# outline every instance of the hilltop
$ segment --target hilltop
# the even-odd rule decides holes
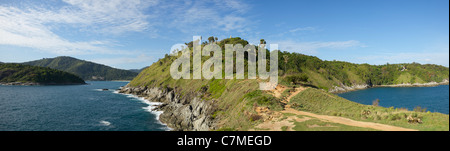
[[[331,93],[337,88],[354,87],[361,85],[365,88],[380,85],[389,85],[405,83],[416,83],[439,82],[447,80],[449,76],[449,68],[437,65],[423,65],[415,63],[377,65],[357,64],[339,61],[324,61],[316,57],[301,54],[278,51],[279,86],[285,89],[276,88],[278,92],[259,90],[259,80],[241,79],[184,79],[174,80],[170,74],[170,66],[178,57],[167,55],[144,70],[122,89],[122,93],[134,94],[154,101],[158,101],[164,104],[157,109],[165,111],[160,115],[160,120],[176,130],[263,130],[256,127],[263,122],[287,119],[297,119],[298,115],[284,112],[286,109],[311,112],[311,113],[348,118],[352,120],[363,121],[393,125],[416,130],[448,130],[448,115],[437,113],[428,114],[414,111],[402,111],[380,107],[359,104],[345,99]],[[224,44],[238,44],[247,45],[248,41],[236,37],[213,42],[224,48]],[[340,124],[344,130],[356,130],[352,126]],[[307,125],[302,127],[290,127],[296,130],[308,130]],[[423,124],[410,124],[419,118],[423,120]],[[308,89],[299,93],[293,93],[297,88]],[[331,124],[316,121],[310,124]],[[191,50],[193,42],[186,43]],[[202,57],[203,62],[210,57]],[[372,113],[362,116],[367,111]],[[209,43],[203,42],[202,47]]]
[[[57,70],[44,67],[39,67],[27,65],[17,64],[4,63],[0,65],[0,83],[4,84],[15,85],[54,85],[77,84],[85,84],[85,81],[73,74]]]
[[[23,63],[23,64],[35,66],[48,67],[54,69],[65,71],[77,75],[85,80],[103,81],[104,80],[130,80],[134,78],[138,73],[133,72],[131,71],[113,68],[108,66],[95,63],[74,58],[65,56],[53,58],[46,58],[39,60],[27,62]]]

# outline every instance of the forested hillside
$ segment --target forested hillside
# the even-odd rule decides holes
[[[70,57],[58,57],[54,58],[50,58],[33,61],[22,63],[24,64],[36,66],[47,67],[64,71],[75,74],[79,76],[85,80],[101,80],[99,81],[108,80],[130,80],[134,78],[138,73],[126,70],[117,69],[104,65],[99,64]]]
[[[0,82],[4,83],[15,82],[25,83],[27,82],[39,84],[85,84],[84,80],[75,75],[66,72],[48,68],[44,67],[39,67],[27,65],[17,64],[9,64],[2,63],[4,64],[0,64]]]
[[[335,86],[350,86],[362,84],[366,84],[370,86],[377,85],[389,85],[407,83],[417,83],[440,82],[449,78],[449,68],[444,66],[429,64],[422,65],[417,63],[389,64],[381,65],[357,64],[339,61],[325,61],[313,56],[309,56],[297,53],[281,52],[279,54],[279,69],[281,70],[280,75],[286,82],[296,82],[292,80],[292,76],[297,76],[302,75],[307,78],[307,81],[316,86],[327,90],[332,88]]]

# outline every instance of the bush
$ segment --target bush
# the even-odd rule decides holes
[[[251,115],[250,116],[250,121],[257,121],[263,118],[261,117],[263,116],[261,116],[257,114],[253,114]]]
[[[426,112],[427,108],[423,108],[419,106],[415,107],[413,110],[416,112]]]
[[[268,107],[269,109],[277,111],[283,109],[282,105],[278,98],[268,94],[263,94],[261,90],[257,90],[246,94],[244,97],[248,102],[246,103],[249,105],[255,106],[255,102],[256,104],[256,106]]]
[[[374,106],[379,106],[379,104],[380,100],[378,99],[377,99],[373,101],[372,104]]]
[[[305,74],[301,74],[299,75],[291,75],[286,77],[286,80],[290,83],[292,83],[296,85],[296,84],[300,84],[302,82],[308,82],[309,77]]]

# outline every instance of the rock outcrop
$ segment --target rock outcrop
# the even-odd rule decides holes
[[[141,87],[132,87],[124,86],[119,92],[121,93],[137,95],[137,96],[142,97],[152,102],[160,102],[163,104],[155,108],[154,110],[163,111],[159,118],[161,122],[165,124],[174,130],[193,131],[206,131],[215,129],[214,121],[211,115],[215,112],[216,108],[213,100],[202,100],[199,96],[203,95],[197,92],[188,94],[181,96],[176,93],[176,89],[168,88],[161,88],[153,87],[155,88]]]
[[[340,93],[352,91],[357,90],[364,89],[372,87],[371,86],[367,84],[363,84],[350,86],[346,86],[342,84],[340,87],[335,86],[333,89],[329,90],[330,93]]]

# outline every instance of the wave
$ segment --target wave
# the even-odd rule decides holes
[[[155,118],[158,122],[158,124],[166,126],[164,127],[166,128],[162,129],[168,131],[173,130],[165,124],[160,121],[159,118],[163,111],[153,110],[164,103],[158,102],[151,102],[151,101],[146,99],[143,97],[139,97],[132,94],[126,94],[120,93],[118,92],[120,91],[116,90],[112,93],[124,95],[129,98],[133,98],[133,99],[141,101],[143,103],[149,105],[145,107],[142,108],[146,111],[155,115],[157,117]]]
[[[104,125],[105,126],[110,126],[112,124],[110,122],[102,120],[101,122],[100,120],[100,124]]]
[[[95,91],[114,91],[110,89],[105,90],[103,89],[102,89],[92,89]]]

